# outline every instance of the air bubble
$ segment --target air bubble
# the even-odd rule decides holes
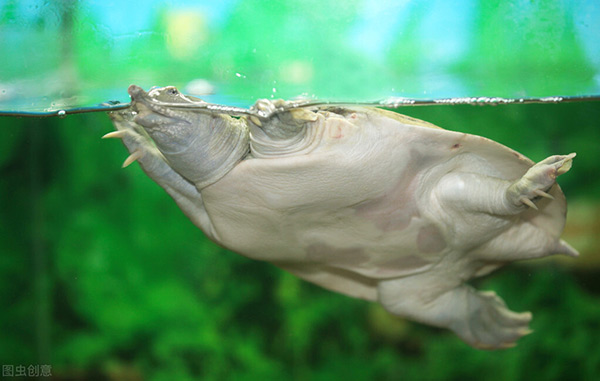
[[[63,118],[67,115],[66,111],[64,110],[59,110],[57,113],[58,117]]]

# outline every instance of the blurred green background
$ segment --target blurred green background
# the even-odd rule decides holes
[[[516,348],[495,352],[473,350],[449,332],[391,317],[377,305],[335,294],[302,281],[266,263],[251,261],[212,244],[187,220],[170,198],[135,166],[119,168],[127,153],[118,142],[98,139],[113,128],[103,113],[68,116],[64,119],[0,118],[0,363],[4,365],[51,364],[54,379],[295,379],[420,380],[595,379],[600,369],[600,139],[600,105],[596,102],[540,105],[406,107],[399,111],[450,129],[482,135],[501,142],[537,161],[551,154],[578,152],[572,170],[559,181],[570,203],[565,238],[583,254],[578,259],[556,258],[511,265],[473,284],[479,288],[496,290],[514,311],[532,310],[534,333],[520,340]],[[321,99],[365,101],[393,96],[427,97],[468,96],[533,96],[598,94],[600,8],[596,2],[524,1],[398,2],[332,1],[116,2],[56,1],[52,2],[4,0],[0,2],[0,110],[44,110],[94,104],[111,99],[127,100],[127,85],[175,85],[223,103],[246,105],[261,97],[315,96]]]

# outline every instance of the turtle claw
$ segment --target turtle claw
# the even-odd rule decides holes
[[[263,126],[261,121],[260,121],[259,117],[255,116],[256,115],[252,115],[251,114],[250,119],[252,122],[253,123],[259,127],[261,127]]]
[[[576,155],[576,153],[571,153],[571,154],[564,156],[563,155],[564,159],[560,161],[562,162],[561,166],[557,168],[556,175],[556,176],[561,175],[569,171],[572,165],[572,160]]]
[[[553,200],[554,198],[553,196],[541,190],[537,189],[533,191],[537,196],[547,198]]]
[[[106,134],[102,136],[102,139],[113,138],[120,138],[120,139],[124,138],[127,134],[126,130],[116,130],[118,131],[113,131]]]
[[[538,197],[553,199],[554,197],[547,192],[555,183],[557,177],[562,174],[566,173],[571,167],[572,161],[576,154],[572,153],[568,155],[557,155],[551,156],[533,166],[519,179],[510,186],[507,191],[507,197],[514,205],[518,206],[525,205],[533,209],[539,210],[532,200]]]
[[[125,160],[122,165],[122,168],[124,168],[128,166],[139,159],[144,156],[144,152],[142,150],[138,149],[139,150],[136,150],[128,156]]]
[[[151,161],[151,158],[162,159],[160,154],[156,148],[152,145],[149,137],[143,131],[133,120],[132,113],[115,111],[115,112],[108,113],[118,130],[105,134],[101,139],[121,139],[131,154],[123,161],[122,168],[127,167],[137,160],[143,165],[142,161]]]
[[[263,118],[269,118],[276,113],[278,105],[279,107],[281,102],[280,100],[273,101],[266,99],[260,99],[251,107],[251,111],[255,112],[259,116]]]
[[[524,204],[536,210],[539,210],[537,206],[529,199],[525,197],[521,197],[520,201]]]

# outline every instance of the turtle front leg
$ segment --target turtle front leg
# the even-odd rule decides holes
[[[378,295],[380,302],[390,313],[411,319],[422,323],[452,330],[464,341],[475,348],[484,349],[502,349],[512,347],[519,338],[530,333],[528,326],[532,316],[530,312],[518,313],[509,310],[503,300],[493,292],[479,292],[467,285],[461,284],[454,285],[448,283],[444,274],[424,273],[404,278],[381,281],[378,286]]]
[[[120,138],[130,153],[129,157],[123,163],[124,168],[136,161],[139,163],[144,172],[164,189],[175,201],[192,222],[210,236],[214,234],[211,222],[205,210],[201,195],[195,186],[180,175],[170,167],[162,153],[155,147],[147,133],[137,124],[133,122],[131,113],[115,111],[109,114],[117,130],[104,135],[103,138]]]

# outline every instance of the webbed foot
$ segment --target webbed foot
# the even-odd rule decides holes
[[[576,155],[574,152],[568,155],[556,155],[549,157],[533,166],[518,180],[511,185],[507,191],[507,197],[512,204],[516,206],[526,205],[537,210],[537,207],[532,200],[538,197],[553,198],[550,194],[546,193],[554,184],[558,176],[565,173],[571,168],[572,160]]]
[[[467,285],[459,285],[454,286],[450,283],[446,283],[433,273],[425,273],[410,277],[381,281],[378,286],[378,299],[385,309],[394,314],[406,317],[424,323],[452,330],[463,340],[470,345],[479,349],[503,349],[513,347],[519,338],[532,332],[528,327],[532,316],[530,312],[518,313],[509,310],[503,300],[493,292],[480,292]]]
[[[464,341],[477,348],[482,349],[500,349],[509,348],[515,346],[518,339],[532,332],[528,326],[533,314],[529,312],[517,313],[509,310],[503,300],[492,291],[484,292],[478,292],[469,288],[468,291],[466,307],[466,319],[456,321],[449,328],[456,332]]]

